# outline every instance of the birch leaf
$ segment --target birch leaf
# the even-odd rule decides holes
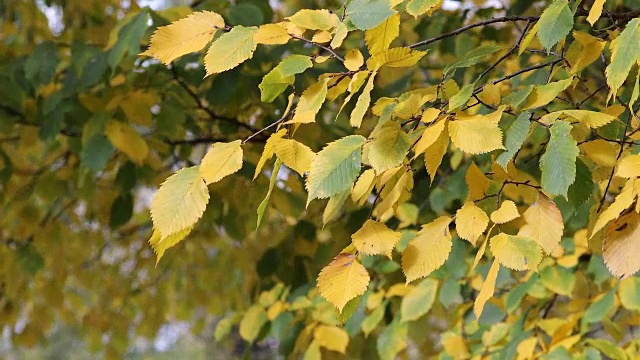
[[[317,281],[317,285],[320,295],[332,304],[341,312],[348,301],[358,296],[363,294],[366,290],[370,280],[368,272],[356,259],[355,255],[351,254],[341,253],[332,260],[328,265],[323,268],[318,277]]]

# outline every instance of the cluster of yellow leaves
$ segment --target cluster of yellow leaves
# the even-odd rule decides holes
[[[325,223],[337,216],[339,209],[349,196],[357,206],[363,206],[375,187],[378,193],[372,214],[378,221],[370,219],[352,236],[352,248],[341,253],[319,273],[318,284],[319,294],[342,311],[349,301],[364,293],[369,283],[369,274],[357,257],[363,255],[384,255],[390,259],[401,234],[383,223],[395,214],[399,217],[401,206],[410,198],[413,187],[413,172],[409,169],[407,156],[413,150],[413,160],[422,155],[432,183],[451,142],[460,154],[477,155],[500,150],[517,151],[504,146],[500,121],[505,110],[498,85],[491,82],[477,89],[475,82],[459,87],[452,79],[445,82],[443,91],[448,102],[448,111],[422,106],[436,98],[437,93],[428,89],[411,92],[401,99],[381,99],[371,108],[376,77],[381,68],[414,67],[427,53],[408,47],[390,47],[400,32],[400,15],[393,9],[399,2],[376,1],[374,13],[366,13],[367,0],[350,2],[345,14],[359,30],[363,30],[369,58],[365,59],[360,49],[348,49],[343,60],[331,50],[341,47],[350,30],[345,21],[327,10],[301,10],[280,23],[251,27],[226,27],[221,16],[212,12],[198,12],[155,31],[145,55],[152,56],[167,64],[182,55],[201,50],[212,41],[204,59],[207,76],[229,70],[251,58],[258,44],[279,45],[295,39],[315,44],[329,44],[331,56],[342,61],[348,72],[341,75],[325,74],[303,91],[291,113],[292,95],[285,114],[293,114],[283,125],[313,124],[324,103],[348,92],[337,114],[360,92],[349,118],[351,127],[360,128],[370,107],[375,115],[408,119],[421,118],[412,140],[396,121],[381,121],[368,138],[358,135],[348,136],[329,144],[317,155],[306,145],[285,136],[288,130],[280,129],[269,138],[256,168],[255,179],[272,156],[277,156],[267,201],[281,163],[307,179],[308,199],[330,198],[323,218]],[[540,191],[537,201],[521,214],[515,201],[505,199],[491,215],[476,204],[487,196],[491,182],[473,162],[466,175],[470,196],[454,217],[442,216],[423,226],[402,254],[402,267],[408,283],[427,276],[445,263],[452,248],[452,235],[448,227],[455,220],[456,235],[474,245],[486,233],[474,262],[475,268],[489,246],[494,259],[475,304],[474,311],[478,317],[493,292],[500,265],[515,270],[536,270],[545,254],[551,254],[560,242],[564,229],[562,214],[552,199]],[[176,244],[190,232],[208,202],[207,186],[239,170],[242,164],[241,140],[214,144],[199,166],[180,170],[164,182],[154,199],[151,210],[155,230],[150,241],[159,259],[167,248]],[[631,240],[637,235],[639,213],[638,155],[626,156],[616,164],[608,157],[592,156],[597,165],[616,166],[616,175],[630,179],[613,203],[598,217],[590,236],[605,228],[604,255],[608,268],[621,278],[630,276],[640,268],[640,263],[628,254],[639,245]],[[532,87],[516,107],[532,111],[547,106],[574,83],[574,77],[599,58],[607,42],[576,30],[566,56],[570,64],[570,78]],[[552,137],[568,138],[572,126],[560,120],[574,121],[591,130],[615,121],[617,114],[584,110],[560,110],[543,115],[536,121],[551,128]],[[607,80],[613,95],[621,85],[638,55],[619,44],[637,33],[640,23],[634,18],[612,45],[612,62],[607,68]],[[120,123],[110,123],[105,133],[115,145],[137,162],[142,162],[147,155],[146,143],[129,134],[131,129]],[[292,77],[313,65],[308,56],[302,65],[282,62],[281,76],[272,83],[264,80],[260,89],[265,92],[278,88],[273,98],[294,81]],[[415,17],[434,12],[443,2],[412,0],[406,3],[406,11]],[[497,110],[481,115],[460,110],[477,90],[482,90],[477,96]],[[536,34],[547,49],[558,41],[537,23],[519,46],[523,50]],[[335,329],[316,327],[311,349],[323,347],[344,353],[343,345],[334,349],[325,340]],[[577,152],[575,142],[562,143],[561,138],[554,151],[571,155],[561,159],[574,162]],[[501,232],[491,237],[493,229],[517,219],[523,223],[516,235]],[[586,154],[601,154],[608,143],[594,141],[581,146]],[[586,18],[592,25],[601,17],[604,1],[597,0]],[[561,0],[548,9],[543,17],[567,15]],[[543,188],[550,194],[564,194],[573,180],[550,192],[543,179]],[[548,149],[542,162],[549,160],[553,169],[562,168]],[[143,151],[133,152],[124,139],[133,139]],[[363,162],[371,166],[358,177]],[[310,40],[303,37],[306,31],[314,32]],[[215,39],[218,30],[225,32]],[[318,56],[317,63],[327,59]],[[265,210],[262,203],[259,218]],[[500,164],[507,170],[507,161]]]

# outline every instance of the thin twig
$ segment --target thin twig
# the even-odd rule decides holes
[[[311,45],[316,46],[327,51],[332,54],[333,57],[344,63],[344,59],[340,56],[332,49],[331,48],[312,41],[303,37],[297,36],[298,35],[289,34],[292,38],[303,41]]]
[[[483,71],[478,77],[477,79],[479,80],[512,54],[515,50],[519,48],[531,23],[531,20],[527,20],[527,22],[519,38],[512,48],[506,53],[502,56],[494,63],[488,68]]]
[[[410,48],[414,48],[422,46],[427,45],[440,40],[458,35],[468,30],[481,26],[497,23],[509,22],[522,21],[527,21],[531,22],[536,21],[541,17],[537,16],[504,16],[506,17],[495,18],[471,24],[459,28],[454,31],[437,36],[432,38],[421,41],[408,46]]]

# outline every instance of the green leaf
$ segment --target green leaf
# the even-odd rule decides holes
[[[401,128],[399,122],[393,121],[389,121],[373,131],[371,137],[373,139],[364,145],[364,150],[368,155],[368,159],[373,169],[379,174],[401,164],[407,153],[411,144],[408,136]]]
[[[523,111],[514,121],[506,132],[506,140],[505,138],[506,151],[502,153],[497,157],[496,161],[503,169],[507,170],[507,165],[513,158],[518,151],[522,146],[526,138],[529,131],[531,113],[527,111]]]
[[[443,0],[411,0],[406,4],[406,9],[407,13],[417,18],[423,14],[428,12],[430,14],[435,10],[441,6]]]
[[[335,141],[329,144],[316,155],[312,163],[310,172],[306,182],[306,187],[309,194],[307,204],[312,200],[318,198],[327,198],[347,190],[350,190],[360,171],[362,154],[362,145],[366,142],[365,138],[359,135],[351,135]]]
[[[345,201],[348,197],[350,193],[350,189],[345,191],[331,197],[328,202],[323,213],[323,226],[336,219],[340,215],[343,205]]]
[[[395,359],[397,354],[404,350],[408,345],[407,341],[408,337],[408,323],[404,322],[401,322],[399,317],[397,317],[382,331],[377,340],[377,348],[380,358],[384,360],[391,359]]]
[[[622,306],[627,309],[633,311],[640,311],[640,277],[630,277],[620,282],[618,292]]]
[[[114,152],[114,148],[110,141],[104,136],[100,134],[94,134],[84,145],[80,157],[82,164],[93,171],[98,172],[104,168]]]
[[[401,322],[413,321],[418,319],[427,313],[431,308],[435,300],[439,284],[437,280],[431,279],[424,279],[421,283],[416,286],[403,298],[401,306]]]
[[[590,305],[585,311],[583,316],[582,321],[586,323],[590,323],[599,322],[603,317],[608,316],[610,312],[614,306],[615,297],[613,291],[609,291],[609,292],[598,298],[592,300]]]
[[[489,244],[492,252],[497,260],[503,265],[513,270],[535,270],[542,259],[543,254],[541,248],[533,240],[524,237],[500,233],[489,240]]]
[[[380,322],[383,318],[385,313],[386,301],[381,304],[377,306],[371,313],[366,316],[361,325],[362,330],[366,337],[377,328]]]
[[[214,334],[214,339],[217,343],[218,342],[227,336],[231,331],[233,326],[233,322],[234,322],[232,317],[228,317],[219,321],[216,327]]]
[[[545,152],[540,159],[540,168],[542,172],[541,180],[541,184],[544,191],[551,195],[563,195],[566,199],[570,185],[574,183],[576,176],[576,161],[579,151],[576,141],[572,137],[570,133],[572,127],[569,123],[563,122],[556,122],[550,129],[550,138]]]
[[[458,93],[451,97],[449,104],[449,112],[453,112],[465,104],[466,104],[469,99],[472,95],[475,87],[475,83],[470,83],[472,84],[467,84],[462,87]]]
[[[52,42],[47,41],[39,44],[28,57],[24,66],[25,76],[34,86],[48,84],[53,80],[59,60],[58,51],[55,44]]]
[[[313,66],[310,56],[294,54],[287,57],[283,60],[264,77],[259,85],[261,92],[261,101],[266,102],[271,102],[279,95],[290,85],[292,85],[295,79],[293,76],[301,73]]]
[[[488,56],[504,48],[503,46],[495,45],[491,44],[489,45],[483,45],[479,47],[475,48],[468,52],[464,54],[464,57],[449,65],[445,67],[443,71],[445,75],[455,69],[460,68],[465,68],[470,67],[479,63],[485,59]]]
[[[276,159],[273,170],[271,175],[270,180],[268,191],[264,199],[259,205],[257,209],[257,221],[256,228],[258,228],[260,224],[268,203],[270,197],[272,192],[282,163],[280,159]]]
[[[541,272],[540,277],[541,283],[550,290],[558,294],[571,297],[576,281],[576,275],[570,270],[560,266],[548,266]]]
[[[205,55],[204,62],[207,76],[217,73],[220,73],[234,68],[243,62],[252,57],[257,45],[254,39],[254,35],[257,30],[257,27],[245,27],[237,25],[230,31],[221,35],[217,40],[215,40]]]
[[[165,180],[151,202],[151,217],[153,221],[154,228],[160,232],[162,239],[191,226],[201,217],[205,209],[209,199],[209,193],[206,185],[200,174],[199,165],[181,169]]]
[[[576,162],[576,181],[568,188],[568,201],[575,207],[582,205],[590,198],[593,192],[594,184],[591,171],[587,165],[577,157]]]
[[[548,50],[553,46],[566,37],[573,27],[573,15],[568,5],[567,0],[555,0],[542,14],[538,22],[539,26],[537,34],[541,44]]]
[[[615,46],[612,51],[611,61],[606,70],[607,83],[610,89],[609,97],[613,96],[623,84],[627,77],[634,63],[636,63],[640,57],[640,41],[637,40],[640,38],[640,18],[635,18],[628,23],[620,35],[615,41]]]
[[[391,8],[390,0],[352,0],[346,8],[346,13],[355,27],[361,30],[366,30],[374,28],[391,16],[397,12]]]
[[[267,313],[261,306],[256,304],[249,308],[245,313],[239,325],[239,333],[241,337],[249,343],[253,343],[257,338],[259,334],[261,329],[268,321]]]
[[[133,198],[130,193],[125,193],[117,197],[113,202],[111,207],[109,220],[109,224],[112,229],[115,229],[125,224],[130,220],[133,213]]]
[[[108,63],[111,69],[115,69],[117,65],[121,62],[125,54],[132,55],[137,55],[140,50],[140,43],[147,29],[147,24],[149,16],[146,10],[142,10],[141,12],[131,18],[120,30],[118,34],[118,39],[116,43],[110,51],[108,57]]]
[[[629,358],[621,347],[613,343],[608,340],[602,339],[596,339],[590,338],[585,340],[585,344],[586,343],[601,352],[609,358],[612,359],[620,360]]]

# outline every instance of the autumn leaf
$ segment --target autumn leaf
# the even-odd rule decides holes
[[[214,143],[211,148],[204,157],[200,166],[200,174],[207,184],[209,184],[220,181],[223,178],[238,171],[242,167],[243,157],[243,153],[240,139],[229,143]]]
[[[352,241],[358,251],[363,254],[370,255],[384,255],[391,259],[392,251],[398,241],[401,238],[401,234],[388,228],[385,224],[369,219],[365,223],[357,232],[352,235]]]
[[[212,40],[218,29],[224,29],[225,25],[223,18],[219,14],[209,11],[202,11],[193,13],[187,17],[174,22],[166,26],[158,28],[151,37],[149,48],[141,54],[154,57],[166,64],[171,63],[174,59],[187,54],[201,50]]]
[[[456,213],[456,230],[459,237],[470,242],[471,244],[475,246],[477,240],[487,228],[489,222],[489,218],[485,212],[477,206],[471,201],[467,201]]]
[[[445,216],[441,216],[430,223],[422,226],[415,239],[411,241],[403,253],[402,260],[402,268],[405,274],[407,283],[420,278],[428,276],[430,273],[442,266],[448,257],[452,247],[451,233],[447,230],[452,218]]]
[[[154,228],[158,230],[160,237],[159,241],[188,228],[192,227],[203,214],[209,199],[209,193],[205,182],[201,175],[199,165],[179,170],[163,182],[153,199],[151,205],[151,217],[153,221]]]
[[[335,306],[341,312],[348,301],[365,292],[369,283],[370,278],[366,269],[357,260],[353,254],[342,253],[337,256],[326,266],[322,270],[318,276],[317,284],[320,295]]]

